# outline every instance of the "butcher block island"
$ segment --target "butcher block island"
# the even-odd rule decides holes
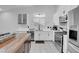
[[[0,44],[0,53],[26,53],[24,52],[28,53],[30,49],[31,45],[30,42],[31,38],[30,34],[31,35],[30,33],[20,32],[22,33],[16,33],[10,36],[7,37],[9,38],[4,38],[7,40],[1,43]],[[25,50],[25,48],[26,48],[26,49]]]

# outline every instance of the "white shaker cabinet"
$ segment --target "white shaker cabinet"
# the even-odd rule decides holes
[[[52,31],[50,31],[48,32],[49,40],[53,40],[54,42],[54,32]]]
[[[47,31],[40,31],[40,40],[49,40],[48,33]]]
[[[54,31],[35,31],[34,34],[34,40],[53,40],[54,37],[53,32]]]
[[[39,40],[40,38],[40,32],[38,31],[34,31],[34,40]]]

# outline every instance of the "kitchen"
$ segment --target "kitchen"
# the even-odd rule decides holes
[[[68,38],[68,32],[67,34],[69,25],[68,22],[69,22],[67,18],[67,12],[71,10],[72,9],[76,8],[78,6],[72,6],[50,5],[0,5],[0,34],[1,38],[0,36],[1,47],[0,51],[6,53],[16,53],[14,52],[21,53],[66,53],[70,51],[67,51],[67,42],[66,42]],[[13,41],[5,42],[8,40],[4,40],[9,38],[10,39],[14,38]],[[65,41],[62,41],[62,36],[63,38]],[[62,34],[62,32],[65,32],[65,34]],[[60,39],[59,41],[54,39]],[[12,45],[13,47],[10,49],[9,49]],[[18,52],[19,48],[21,51]],[[17,44],[12,43],[14,42],[17,43]],[[65,19],[65,21],[61,20],[64,19]],[[60,26],[62,25],[65,27]],[[20,38],[20,42],[19,40]],[[61,41],[63,42],[60,42]],[[20,49],[21,48],[23,49]]]

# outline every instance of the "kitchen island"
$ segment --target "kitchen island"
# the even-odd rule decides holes
[[[28,51],[26,52],[29,52],[30,46],[30,38],[31,40],[30,34],[26,33],[22,33],[24,32],[15,34],[15,37],[13,37],[6,41],[2,43],[0,43],[0,53],[21,53],[25,52],[25,44],[27,44],[27,46],[28,46],[26,50]]]

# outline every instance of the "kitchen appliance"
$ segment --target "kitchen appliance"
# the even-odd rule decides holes
[[[78,31],[76,30],[69,30],[69,42],[74,45],[74,46],[79,47],[79,42]]]
[[[75,30],[69,30],[69,38],[72,40],[77,41],[77,31]]]

